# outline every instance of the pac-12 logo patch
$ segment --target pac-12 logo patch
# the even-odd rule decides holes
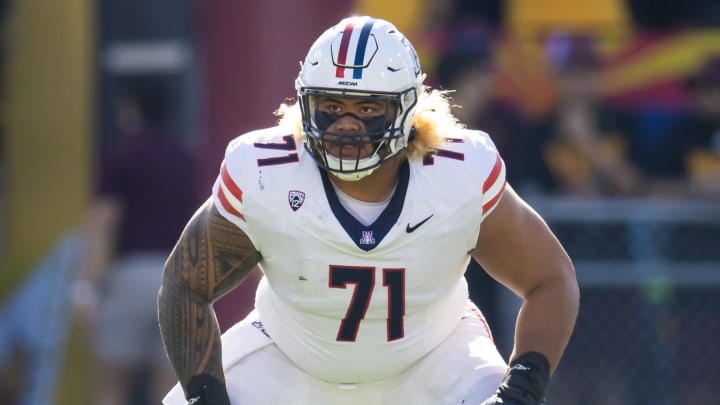
[[[305,193],[301,191],[291,190],[288,195],[288,200],[289,204],[293,211],[297,211],[303,204],[305,199]]]

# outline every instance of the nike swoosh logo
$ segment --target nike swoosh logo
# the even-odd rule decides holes
[[[428,221],[434,214],[431,214],[431,215],[421,221],[413,226],[412,226],[408,223],[406,227],[406,232],[409,233],[413,232],[414,231]]]

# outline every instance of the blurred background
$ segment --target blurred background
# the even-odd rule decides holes
[[[295,96],[293,82],[308,47],[323,30],[349,14],[369,14],[393,21],[414,43],[431,86],[452,90],[457,114],[468,126],[488,131],[508,164],[508,180],[546,219],[575,262],[581,289],[581,308],[576,331],[548,392],[549,405],[609,405],[718,404],[720,312],[720,3],[715,0],[480,0],[305,0],[267,0],[259,2],[182,0],[74,0],[61,2],[0,0],[0,401],[4,404],[111,404],[96,397],[107,377],[95,349],[96,313],[114,280],[101,270],[126,253],[165,252],[183,225],[174,218],[155,220],[176,207],[194,207],[208,197],[228,140],[248,130],[274,125],[277,105]],[[509,354],[517,300],[472,264],[466,276],[476,282],[471,293],[488,317],[501,353]],[[223,330],[248,312],[258,275],[215,304]],[[122,403],[153,404],[150,370],[134,369]],[[169,149],[123,144],[127,134],[162,133]],[[137,216],[132,204],[153,205]],[[184,221],[193,210],[175,212]]]

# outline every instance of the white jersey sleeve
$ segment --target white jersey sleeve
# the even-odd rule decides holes
[[[220,172],[213,186],[212,193],[214,203],[220,214],[245,232],[250,238],[255,246],[259,251],[261,241],[253,227],[253,223],[267,224],[272,216],[260,213],[272,208],[265,204],[266,199],[270,198],[269,193],[263,182],[263,170],[276,166],[299,163],[299,156],[302,151],[302,145],[290,134],[286,133],[279,126],[265,129],[253,131],[237,137],[231,141],[226,149],[224,159],[220,166]]]
[[[474,132],[478,137],[477,144],[479,152],[478,155],[480,176],[484,179],[482,183],[482,199],[481,197],[483,215],[483,219],[493,211],[499,202],[504,192],[506,185],[506,170],[504,162],[492,141],[488,135],[482,132]]]
[[[243,190],[236,179],[242,179],[241,174],[244,170],[242,163],[245,159],[243,152],[247,155],[246,149],[238,148],[244,139],[241,136],[231,141],[226,150],[225,157],[220,166],[220,172],[213,186],[213,199],[216,207],[222,215],[242,229],[246,228],[243,203]],[[233,174],[232,175],[228,166],[232,167]]]
[[[221,164],[220,173],[213,187],[213,195],[216,206],[223,216],[230,220],[241,228],[245,226],[242,201],[243,191],[232,178],[228,171],[226,162],[224,159]]]
[[[444,190],[438,189],[437,193],[448,192],[456,193],[456,198],[469,199],[474,206],[479,201],[482,211],[482,219],[488,216],[496,207],[505,191],[506,183],[506,170],[504,162],[489,135],[483,131],[463,129],[448,135],[446,144],[426,157],[422,163],[425,168],[433,167],[437,177],[451,179],[453,184],[462,185],[463,189],[460,193],[452,188]]]

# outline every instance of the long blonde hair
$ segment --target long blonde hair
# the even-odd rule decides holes
[[[422,90],[418,98],[413,125],[416,131],[414,139],[409,143],[405,151],[406,156],[410,159],[417,159],[425,155],[428,151],[439,148],[446,141],[446,136],[455,130],[464,126],[452,113],[449,92],[423,86]],[[297,139],[301,139],[302,127],[301,113],[299,103],[296,101],[292,103],[284,103],[274,112],[279,118],[278,126],[290,128]]]

